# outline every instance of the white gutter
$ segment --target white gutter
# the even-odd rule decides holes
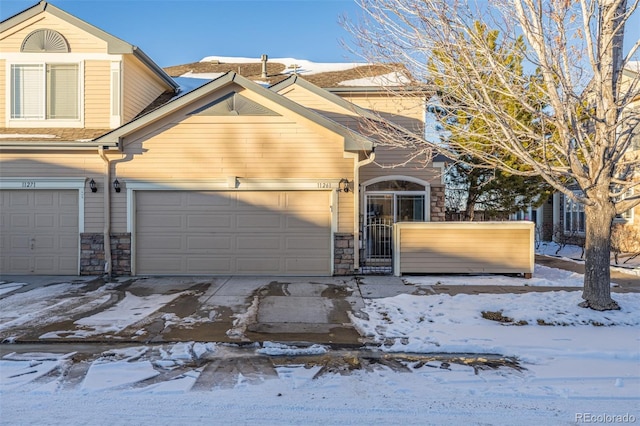
[[[98,153],[105,163],[104,184],[104,226],[103,235],[104,243],[103,241],[105,264],[105,271],[104,271],[108,278],[111,278],[112,274],[112,260],[110,238],[110,226],[111,222],[110,207],[110,200],[111,196],[110,185],[110,161],[105,154],[103,147],[99,147]]]
[[[371,163],[375,160],[375,145],[367,159],[354,163],[354,195],[355,199],[354,206],[354,225],[355,229],[354,236],[354,269],[359,269],[360,265],[359,266],[360,240],[360,197],[359,170],[361,167]]]

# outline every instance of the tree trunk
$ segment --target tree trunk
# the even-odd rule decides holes
[[[585,249],[585,267],[584,286],[582,298],[585,300],[579,306],[601,311],[621,309],[611,297],[610,274],[610,250],[611,227],[615,216],[613,206],[609,203],[597,204],[585,207],[586,234]]]
[[[475,207],[475,203],[471,202],[467,202],[465,209],[464,216],[464,220],[467,221],[473,221],[474,219]]]

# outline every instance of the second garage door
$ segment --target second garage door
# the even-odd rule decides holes
[[[260,275],[331,275],[331,230],[330,193],[325,191],[230,191],[210,192],[188,191],[137,191],[135,223],[136,231],[136,274],[143,275],[155,274],[190,275],[223,274]]]
[[[79,240],[78,217],[78,190],[2,190],[0,194],[0,272],[7,274],[46,275],[76,275],[78,271],[78,248]]]

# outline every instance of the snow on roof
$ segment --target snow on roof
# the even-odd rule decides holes
[[[384,75],[377,76],[345,81],[339,83],[340,86],[347,86],[351,87],[356,86],[397,86],[409,84],[410,80],[405,76],[400,73],[396,72],[392,72]]]
[[[302,59],[290,58],[268,58],[268,62],[283,63],[291,73],[295,72],[300,75],[308,75],[325,72],[342,71],[361,66],[368,65],[365,63],[350,62],[340,63],[320,63]],[[200,60],[200,62],[213,62],[217,61],[221,63],[261,63],[261,58],[212,56],[208,56]]]

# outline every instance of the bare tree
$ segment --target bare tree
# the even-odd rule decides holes
[[[585,272],[582,306],[600,310],[619,309],[618,304],[611,298],[610,281],[611,228],[615,216],[640,203],[640,191],[624,199],[623,194],[640,185],[640,156],[630,148],[640,129],[640,111],[633,109],[633,102],[640,104],[639,62],[633,62],[638,56],[639,40],[625,50],[623,44],[626,23],[639,21],[638,0],[490,0],[486,3],[460,0],[358,0],[363,10],[360,22],[343,22],[354,37],[353,50],[371,62],[401,63],[415,78],[415,92],[436,94],[450,116],[440,122],[445,123],[457,120],[460,116],[479,117],[485,125],[480,134],[471,126],[466,128],[474,144],[427,140],[420,134],[407,135],[399,140],[416,151],[416,156],[433,149],[461,162],[465,154],[479,160],[483,167],[496,168],[515,175],[541,177],[556,190],[585,206],[586,223]],[[504,53],[516,50],[528,72],[512,66]],[[534,117],[523,122],[506,106],[513,104]],[[491,41],[481,29],[497,29],[498,39]],[[506,48],[496,49],[494,42]]]

